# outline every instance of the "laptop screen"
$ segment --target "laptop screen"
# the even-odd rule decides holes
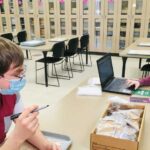
[[[108,83],[109,80],[113,79],[114,75],[112,63],[111,56],[110,54],[106,54],[105,56],[97,60],[97,64],[99,76],[100,78],[102,88],[103,87],[107,84],[105,83]]]

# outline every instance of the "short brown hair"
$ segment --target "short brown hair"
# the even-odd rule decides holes
[[[15,66],[16,67],[21,66],[23,64],[24,60],[24,56],[22,51],[20,47],[11,41],[0,37],[0,75],[2,75],[9,70],[10,65],[13,63]]]

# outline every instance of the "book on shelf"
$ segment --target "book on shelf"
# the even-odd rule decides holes
[[[141,89],[137,89],[137,90],[132,91],[132,96],[131,94],[130,101],[133,102],[147,103],[150,103],[150,90]]]

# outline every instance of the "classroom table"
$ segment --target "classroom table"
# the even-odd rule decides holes
[[[124,95],[111,93],[103,92],[101,96],[78,96],[77,93],[78,87],[74,89],[67,95],[55,105],[51,107],[52,108],[48,110],[48,109],[40,113],[40,126],[41,130],[57,133],[69,136],[70,137],[72,141],[72,146],[71,144],[70,150],[90,150],[90,133],[94,130],[99,119],[102,115],[108,106],[109,102],[108,99],[113,96],[117,96],[124,99],[129,99],[129,95]],[[146,106],[146,113],[144,123],[144,128],[141,139],[141,142],[139,146],[139,150],[149,150],[150,146],[150,141],[149,143],[150,135],[150,119],[149,115],[150,111],[150,104],[146,103],[138,103],[139,105],[141,104]],[[30,147],[31,149],[32,150],[31,145],[30,145],[26,143],[23,147]],[[83,82],[82,84],[79,86],[83,86]]]
[[[146,42],[150,43],[150,38],[140,38],[137,40],[124,50],[119,53],[119,56],[123,57],[122,58],[123,63],[122,70],[122,77],[125,77],[125,73],[126,65],[127,58],[140,58],[139,67],[140,69],[141,65],[141,59],[145,59],[150,58],[150,55],[146,55],[142,54],[138,55],[140,54],[129,54],[127,53],[131,50],[142,50],[140,51],[145,50],[150,50],[150,46],[138,46],[138,44],[142,42]]]
[[[73,35],[69,35],[67,36],[60,36],[50,39],[45,40],[45,44],[44,45],[36,46],[21,46],[20,44],[21,49],[25,50],[27,49],[33,51],[39,51],[43,53],[43,57],[46,58],[47,54],[48,51],[52,51],[51,50],[53,46],[56,42],[63,41],[67,42],[72,38],[78,37]],[[45,79],[45,86],[48,87],[48,78],[47,65],[45,61],[44,65]]]

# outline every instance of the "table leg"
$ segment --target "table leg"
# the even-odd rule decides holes
[[[28,54],[28,50],[26,50],[26,54],[27,60],[29,58]]]
[[[126,63],[127,57],[122,57],[123,64],[122,69],[122,77],[126,77],[125,76]]]
[[[45,86],[48,87],[48,77],[47,68],[47,64],[45,60],[44,65],[45,77]],[[44,58],[46,59],[47,53],[47,51],[43,51]]]
[[[88,63],[88,47],[86,47],[86,66]]]
[[[142,58],[140,58],[139,61],[139,70],[141,68]]]

